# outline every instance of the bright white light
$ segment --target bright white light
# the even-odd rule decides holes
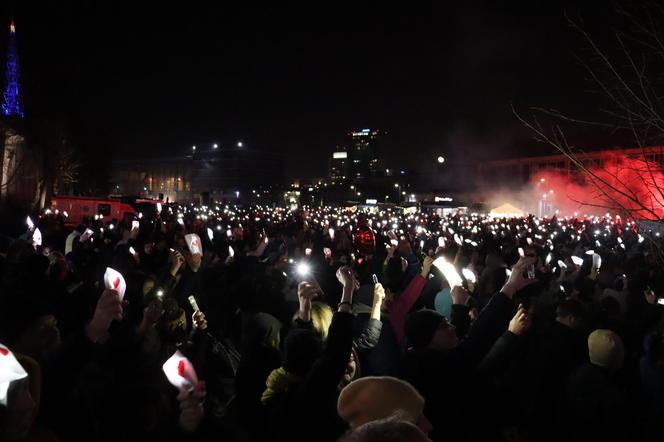
[[[463,281],[454,267],[454,265],[446,261],[444,257],[440,257],[433,261],[433,265],[437,267],[448,281],[450,287],[461,286]]]
[[[217,149],[218,148],[218,144],[216,143],[214,143],[213,146],[214,149]]]
[[[194,144],[192,147],[193,152],[194,151],[196,151],[196,147]]]
[[[440,165],[441,164],[445,162],[445,158],[442,156],[438,156],[437,161]]]
[[[474,284],[475,282],[476,284],[476,275],[469,269],[467,268],[463,268],[462,271],[463,276],[470,282]]]
[[[299,263],[296,268],[296,272],[301,276],[305,276],[309,275],[310,271],[310,266],[306,263]]]
[[[241,148],[242,146],[243,148],[243,144],[241,141],[237,143],[237,146]]]
[[[575,265],[579,266],[583,264],[583,259],[579,257],[575,256],[572,256],[571,258]]]

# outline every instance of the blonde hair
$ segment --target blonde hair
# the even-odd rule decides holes
[[[321,302],[313,302],[312,305],[310,314],[314,330],[325,340],[327,339],[328,331],[332,321],[333,316],[333,312],[330,306]]]

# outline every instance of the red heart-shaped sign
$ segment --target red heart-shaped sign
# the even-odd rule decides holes
[[[113,284],[115,289],[117,289],[120,284],[121,281],[119,277],[117,277]]]
[[[7,356],[9,354],[9,350],[8,350],[4,348],[0,348],[0,355],[5,356]]]
[[[185,362],[184,360],[180,360],[177,367],[179,376],[184,377],[185,373]]]

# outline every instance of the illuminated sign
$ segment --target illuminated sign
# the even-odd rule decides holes
[[[377,204],[377,200],[375,199],[366,199],[366,204],[370,204],[373,205]]]
[[[334,152],[333,154],[333,158],[336,159],[346,159],[347,157],[347,152]]]
[[[435,198],[434,196],[434,201],[437,202],[451,202],[454,200],[450,197],[440,197],[436,196]]]

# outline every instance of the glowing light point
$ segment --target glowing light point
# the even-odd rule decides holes
[[[437,157],[437,161],[439,164],[443,164],[445,162],[445,158],[443,156],[439,156]]]

